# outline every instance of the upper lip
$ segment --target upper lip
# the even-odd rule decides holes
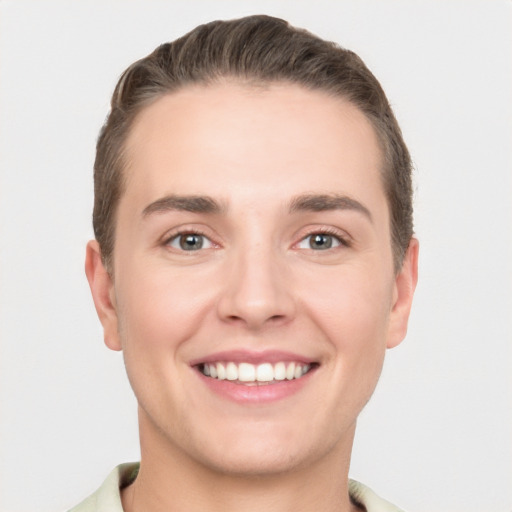
[[[306,356],[290,352],[278,350],[251,351],[243,350],[230,350],[217,352],[190,361],[190,366],[195,366],[200,364],[220,362],[223,361],[227,362],[242,363],[242,362],[254,364],[285,362],[296,362],[306,364],[316,363],[316,360]]]

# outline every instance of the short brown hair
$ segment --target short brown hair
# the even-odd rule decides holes
[[[199,26],[181,38],[158,47],[149,55],[131,65],[122,75],[113,93],[110,112],[99,136],[94,168],[95,194],[93,221],[95,235],[100,245],[104,264],[110,268],[115,239],[116,210],[124,188],[123,168],[125,164],[124,147],[130,129],[138,113],[146,106],[163,96],[191,84],[210,84],[228,79],[261,84],[284,82],[296,84],[312,90],[320,90],[348,100],[362,111],[372,124],[378,136],[384,157],[382,177],[391,217],[391,242],[393,250],[395,270],[399,269],[413,233],[412,204],[411,160],[399,127],[385,94],[378,81],[356,54],[315,36],[304,30],[293,27],[283,20],[263,15],[225,21],[216,21]]]

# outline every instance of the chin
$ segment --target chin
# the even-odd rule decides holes
[[[234,476],[263,477],[299,471],[303,468],[309,467],[332,453],[338,453],[337,445],[342,445],[333,432],[323,432],[324,435],[309,435],[299,429],[281,429],[274,425],[273,429],[269,426],[263,428],[255,422],[254,428],[249,428],[235,432],[226,432],[214,440],[210,438],[208,446],[203,445],[199,453],[191,446],[192,451],[196,451],[195,461],[217,473]],[[353,435],[348,435],[349,445]]]
[[[302,453],[298,453],[283,447],[277,450],[269,447],[259,449],[253,446],[251,448],[239,449],[239,447],[233,447],[228,454],[214,454],[207,458],[203,457],[199,462],[214,472],[233,476],[246,477],[263,477],[276,475],[295,471],[308,464],[309,457]]]

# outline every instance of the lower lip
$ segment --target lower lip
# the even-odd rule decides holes
[[[221,380],[205,376],[201,372],[197,370],[197,374],[205,384],[215,393],[223,397],[239,403],[268,403],[281,400],[291,396],[299,392],[302,388],[310,379],[312,373],[316,370],[312,369],[306,374],[298,379],[278,381],[272,383],[260,385],[246,385],[227,380]]]

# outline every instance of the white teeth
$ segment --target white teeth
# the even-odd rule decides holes
[[[298,379],[307,373],[311,369],[310,365],[292,362],[287,363],[283,362],[279,362],[274,364],[266,363],[255,365],[248,363],[239,363],[229,362],[225,363],[217,362],[202,365],[202,373],[206,376],[220,380],[238,381],[242,383],[267,383],[273,381],[278,381]]]
[[[256,380],[260,382],[268,382],[274,380],[274,369],[271,363],[265,363],[257,366],[256,373]]]
[[[226,378],[226,370],[223,364],[217,363],[215,366],[216,374],[217,372],[217,378],[220,380],[225,380]]]
[[[294,378],[295,372],[295,363],[289,363],[286,369],[286,378],[287,380],[291,380]]]
[[[256,375],[256,371],[254,365],[246,363],[241,363],[238,367],[238,380],[245,382],[254,382]],[[232,364],[234,363],[229,363]]]
[[[238,368],[236,364],[232,362],[229,362],[226,367],[226,378],[231,381],[238,380]]]
[[[281,362],[278,362],[274,367],[274,379],[280,381],[284,380],[286,377],[286,367],[285,363]]]

